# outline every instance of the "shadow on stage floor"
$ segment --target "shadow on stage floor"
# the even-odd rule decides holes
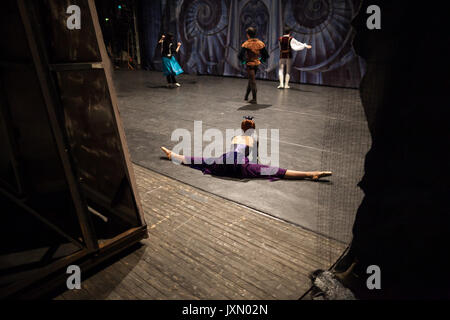
[[[238,110],[246,110],[255,111],[268,108],[272,106],[273,105],[267,104],[248,104],[239,108]]]
[[[307,85],[291,83],[291,89],[277,90],[278,82],[258,81],[258,104],[248,104],[243,100],[247,79],[206,76],[182,75],[177,78],[182,87],[166,90],[166,81],[162,73],[145,71],[115,71],[114,79],[119,101],[119,108],[133,162],[188,184],[313,231],[347,243],[351,238],[351,229],[357,208],[362,198],[362,193],[357,186],[362,176],[364,157],[370,146],[370,137],[358,90]],[[239,129],[242,118],[247,115],[255,116],[257,129],[267,129],[269,135],[266,140],[272,153],[279,156],[281,168],[304,171],[333,170],[333,175],[325,184],[308,181],[290,181],[284,180],[271,182],[266,179],[240,180],[203,175],[201,171],[161,160],[160,146],[172,148],[179,142],[170,140],[175,129],[186,129],[193,133],[194,121],[202,121],[203,134],[209,128],[216,128],[225,133],[225,129]],[[271,136],[271,129],[278,129],[279,137]],[[270,143],[279,142],[279,150]],[[203,141],[203,148],[210,143]]]

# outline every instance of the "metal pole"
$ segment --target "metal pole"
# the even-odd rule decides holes
[[[137,63],[140,68],[141,64],[141,55],[140,51],[139,34],[137,22],[136,13],[137,8],[136,3],[137,1],[135,0],[133,3],[133,17],[135,34],[136,52]]]

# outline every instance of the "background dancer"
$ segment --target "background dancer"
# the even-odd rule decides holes
[[[279,79],[280,83],[278,87],[280,89],[284,88],[289,89],[290,71],[292,63],[292,50],[299,51],[306,48],[311,50],[312,46],[298,41],[294,38],[290,36],[291,28],[285,27],[283,36],[279,38],[280,51],[279,74]],[[284,75],[285,70],[286,74]]]
[[[174,39],[173,34],[167,32],[167,35],[162,35],[161,39],[159,40],[159,44],[161,44],[163,74],[166,76],[168,83],[168,87],[181,86],[177,81],[175,77],[183,72],[183,70],[176,60],[174,54],[178,53],[179,49],[181,46],[181,42],[177,42],[176,49],[173,40]]]
[[[238,57],[241,62],[246,65],[248,76],[248,83],[247,90],[245,96],[245,100],[248,100],[249,93],[252,92],[253,99],[248,103],[256,104],[257,102],[256,74],[258,67],[261,63],[261,61],[264,62],[268,59],[269,55],[267,51],[263,42],[256,38],[256,29],[250,26],[246,31],[247,36],[248,40],[243,43],[241,47]]]

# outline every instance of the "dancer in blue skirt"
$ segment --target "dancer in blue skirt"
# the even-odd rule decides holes
[[[181,42],[177,42],[176,49],[173,41],[174,37],[172,33],[167,33],[166,35],[162,35],[161,39],[159,40],[159,44],[161,44],[162,56],[162,61],[163,73],[166,77],[168,82],[168,87],[173,88],[171,87],[177,86],[175,87],[180,87],[180,85],[177,81],[175,77],[176,76],[184,72],[183,70],[176,60],[174,54],[178,53],[179,49],[181,46]]]

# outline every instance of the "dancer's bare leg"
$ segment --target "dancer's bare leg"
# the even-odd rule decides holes
[[[176,162],[185,164],[185,157],[182,155],[177,154],[168,149],[164,147],[161,147],[161,150],[165,153],[169,160],[173,160]]]
[[[284,178],[289,179],[306,179],[317,180],[323,177],[330,176],[332,175],[332,172],[328,171],[320,171],[306,172],[290,170],[287,170],[284,176]]]

